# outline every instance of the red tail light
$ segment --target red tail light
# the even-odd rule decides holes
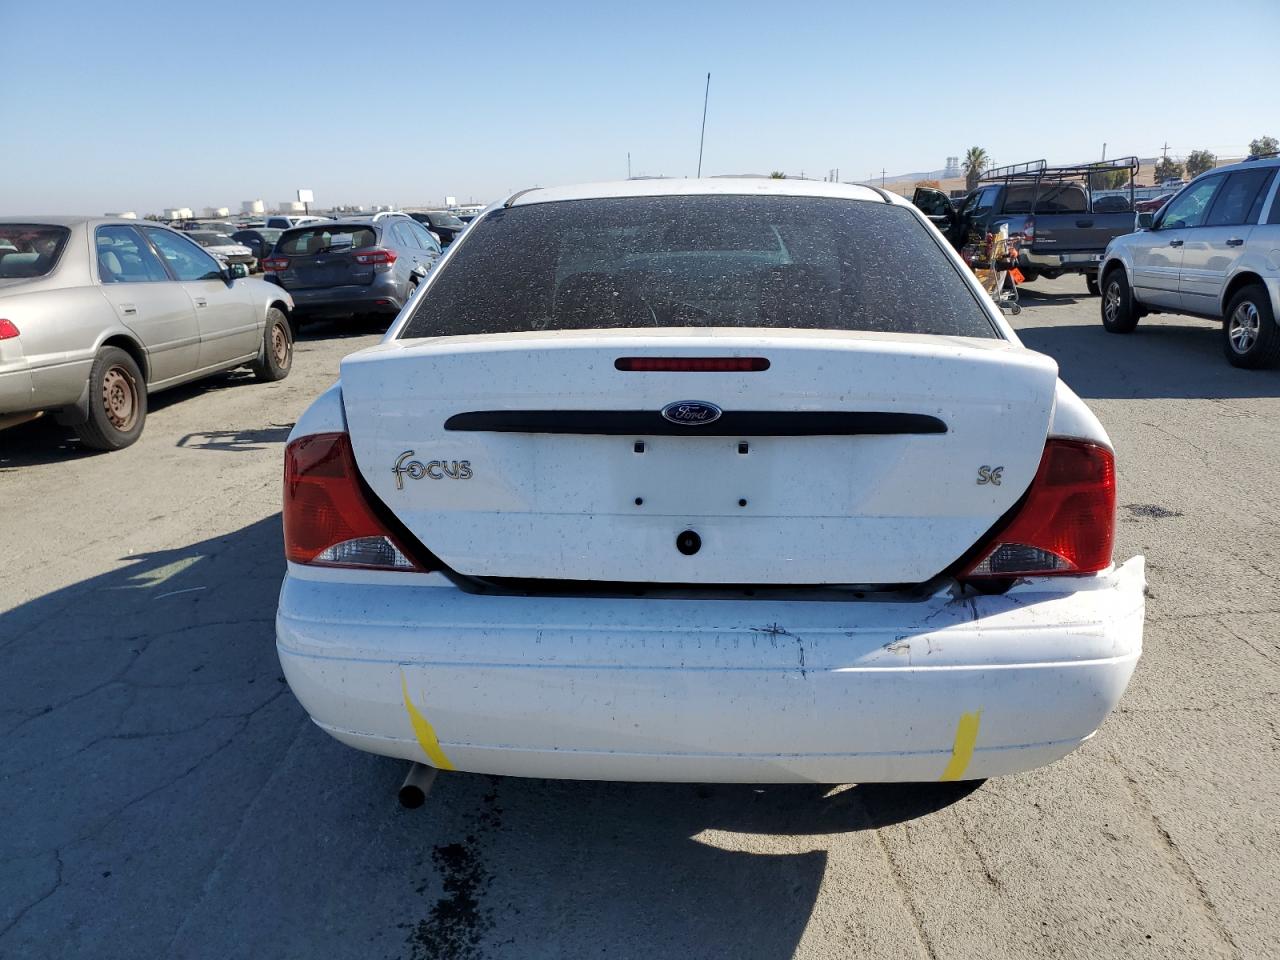
[[[382,248],[374,248],[362,253],[355,253],[354,258],[357,263],[365,265],[375,264],[394,264],[397,259],[397,255],[393,250]]]
[[[0,319],[0,340],[15,338],[19,335],[19,331],[15,324],[11,321],[6,319]]]
[[[261,265],[264,272],[279,272],[288,269],[290,261],[288,257],[272,257],[261,260]]]
[[[417,571],[424,570],[410,556],[384,522],[378,518],[362,492],[347,433],[325,433],[300,438],[287,446],[285,457],[283,520],[286,558],[292,562],[328,566]]]
[[[767,370],[771,364],[767,358],[759,357],[620,357],[615,360],[615,369],[620,371],[641,372],[754,372]]]
[[[1085,442],[1052,439],[1047,442],[1037,474],[1017,515],[978,552],[978,561],[964,573],[963,579],[1085,574],[1104,570],[1111,562],[1114,536],[1116,487],[1113,453],[1105,448]]]

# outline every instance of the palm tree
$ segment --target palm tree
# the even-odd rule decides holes
[[[976,185],[982,173],[988,165],[989,159],[985,150],[977,145],[969,148],[965,156],[963,167],[965,174],[966,190],[972,190]]]
[[[780,171],[775,171],[770,172],[769,178],[774,179],[786,179],[786,174]]]

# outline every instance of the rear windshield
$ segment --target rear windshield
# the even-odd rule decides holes
[[[330,224],[296,229],[283,234],[278,244],[278,253],[289,256],[316,254],[363,248],[376,245],[376,233],[372,227],[365,225],[343,225]]]
[[[602,198],[497,209],[475,223],[402,332],[402,338],[554,330],[672,327],[800,328],[997,337],[991,321],[929,230],[909,208],[884,203],[823,198],[738,196]]]
[[[69,237],[69,231],[66,227],[38,224],[0,224],[0,279],[40,277],[50,273],[58,261]]]
[[[460,219],[450,213],[428,212],[427,216],[431,225],[436,226],[455,228],[465,226]]]
[[[1009,187],[1003,207],[1003,212],[1012,214],[1023,213],[1049,214],[1056,213],[1086,213],[1088,208],[1088,195],[1084,188],[1077,184],[1063,184],[1041,183],[1037,197],[1035,184],[1019,185]],[[1036,208],[1032,212],[1033,197]]]

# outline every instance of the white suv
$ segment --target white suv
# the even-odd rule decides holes
[[[1223,349],[1229,362],[1243,368],[1271,367],[1280,363],[1280,329],[1276,329],[1280,306],[1280,178],[1280,157],[1269,156],[1211,170],[1188,184],[1156,214],[1139,214],[1139,232],[1116,238],[1107,247],[1100,272],[1102,293],[1101,311],[1104,328],[1113,333],[1132,333],[1142,315],[1155,312],[1188,314],[1223,321]]]

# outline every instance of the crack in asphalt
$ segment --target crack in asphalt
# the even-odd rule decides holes
[[[16,913],[13,919],[0,930],[0,940],[16,929],[23,919],[33,910],[56,893],[62,887],[64,872],[64,863],[62,859],[60,847],[52,850],[56,864],[56,872],[54,882],[50,888]]]

